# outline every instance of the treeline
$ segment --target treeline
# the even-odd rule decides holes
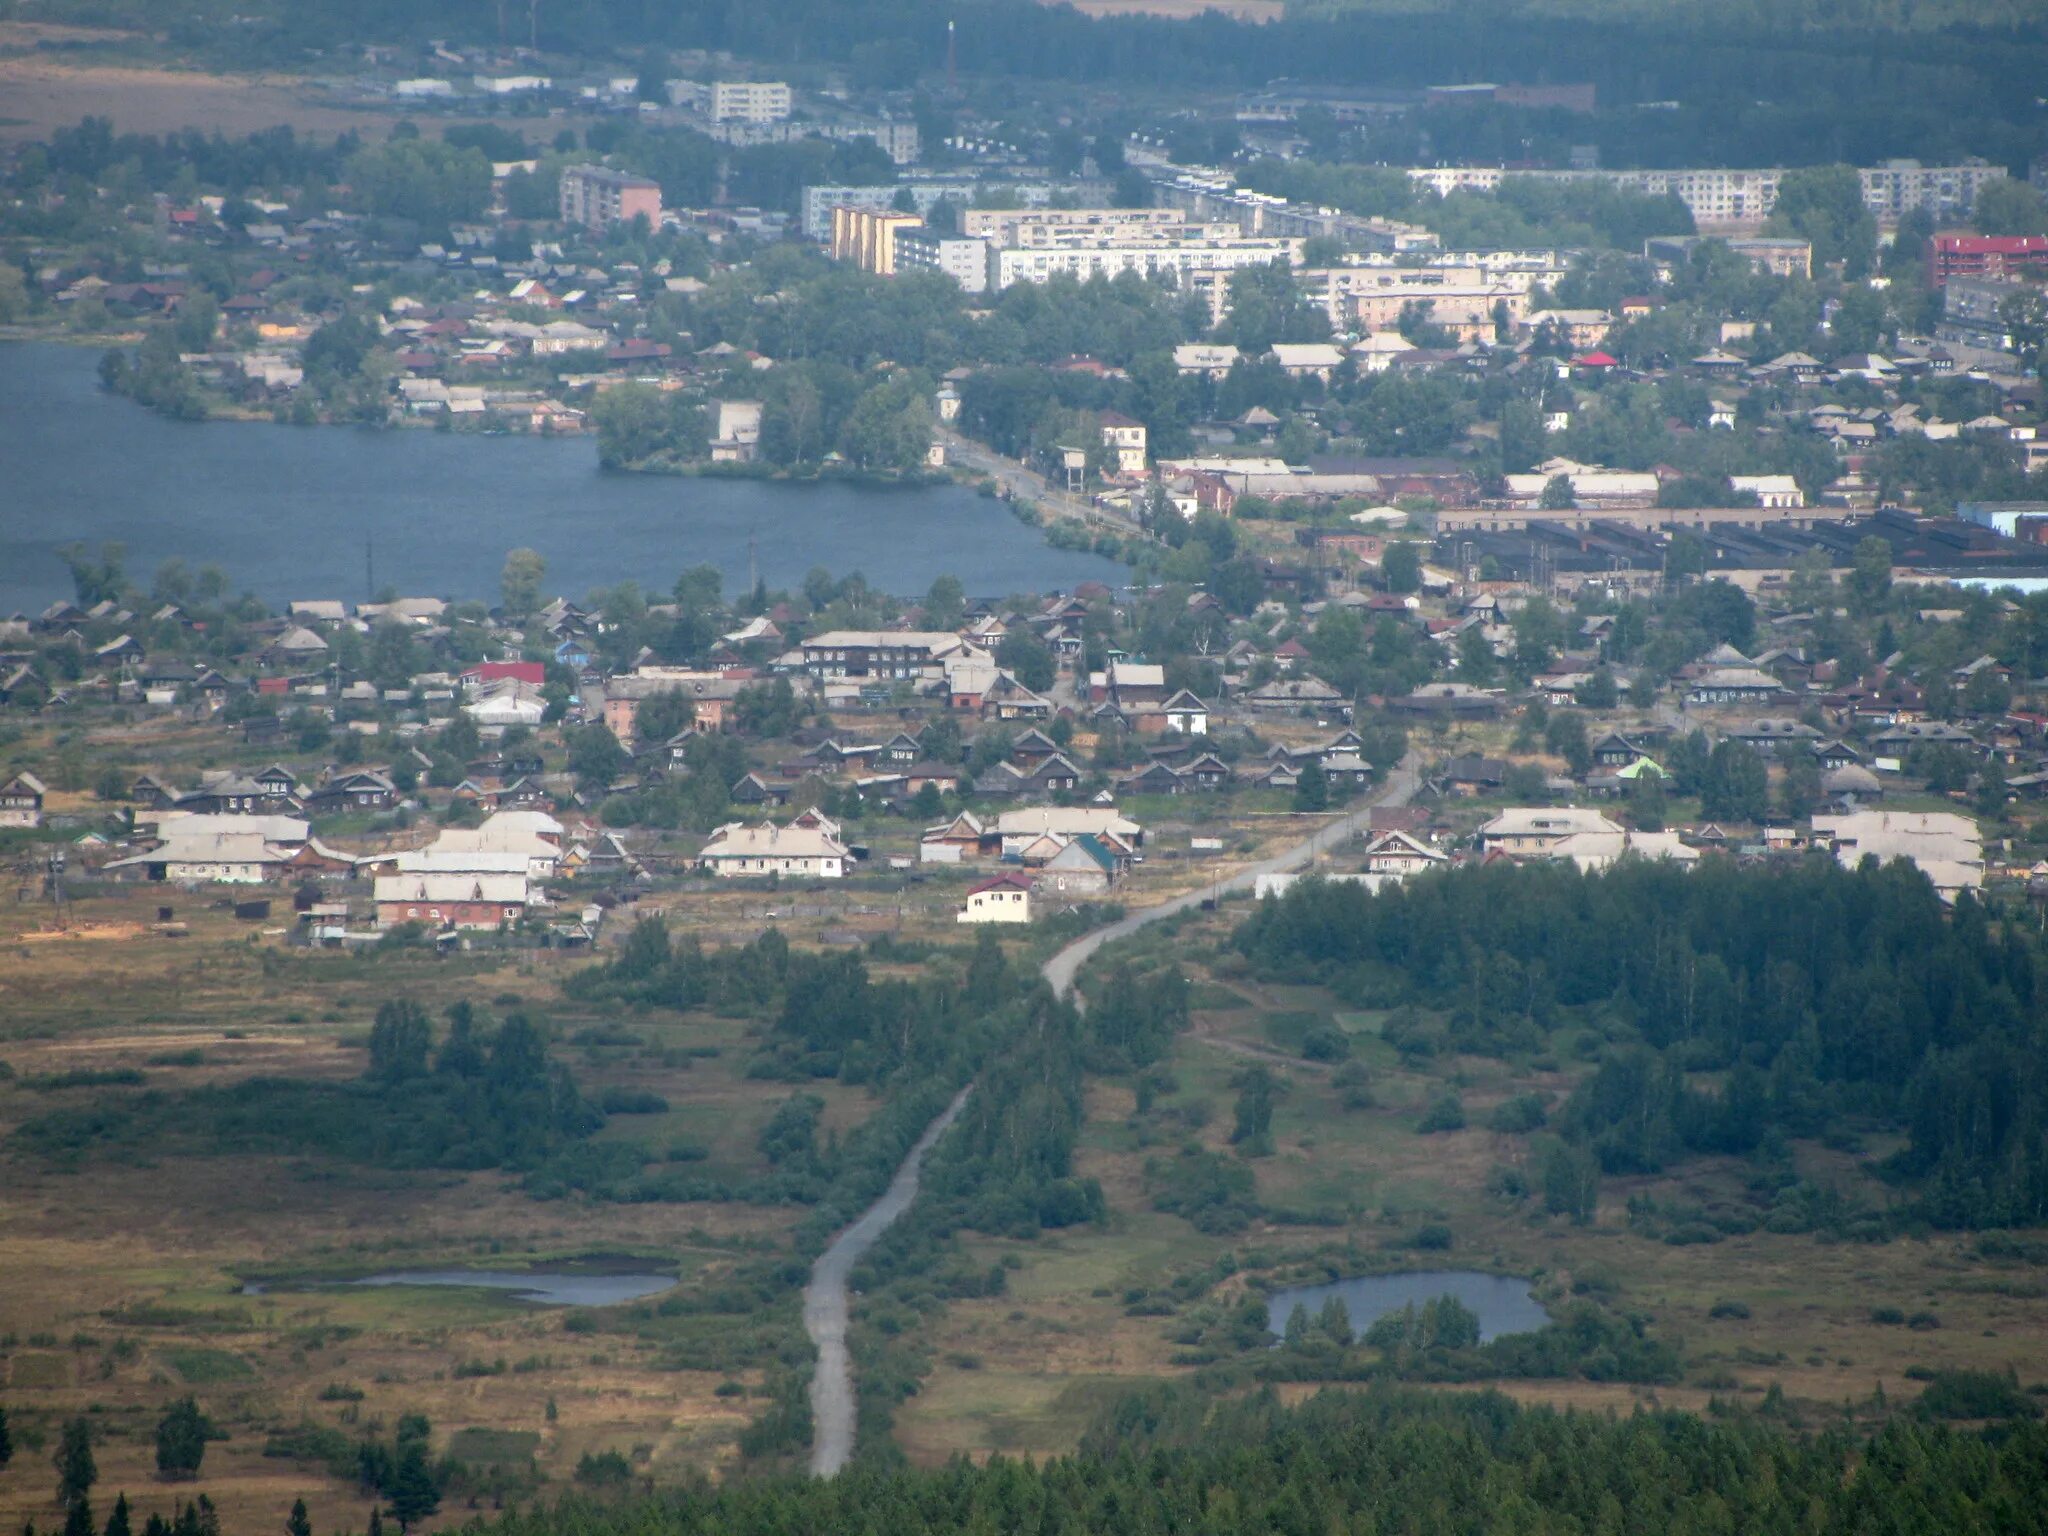
[[[1870,160],[1952,143],[2022,164],[2043,133],[2032,102],[2048,56],[2038,31],[2010,23],[2012,11],[1985,13],[2009,24],[1914,31],[1829,19],[1802,25],[1773,8],[1767,15],[1585,19],[1485,13],[1483,23],[1446,27],[1438,14],[1299,16],[1257,26],[1211,14],[1186,22],[1146,16],[1091,20],[1070,9],[1003,0],[961,5],[925,0],[772,0],[750,5],[649,8],[638,0],[558,0],[533,14],[542,49],[580,55],[638,53],[650,47],[727,50],[747,59],[841,64],[863,88],[906,88],[947,67],[949,43],[961,72],[1070,82],[1254,88],[1274,79],[1416,87],[1461,80],[1593,82],[1603,103],[1677,100],[1689,113],[1682,139],[1647,124],[1641,150],[1682,152],[1725,164],[1736,146],[1754,152],[1735,161],[1829,161],[1851,142]],[[361,40],[505,42],[508,18],[476,0],[298,0],[239,8],[233,28],[197,5],[173,19],[137,5],[137,24],[166,28],[173,43],[234,61],[299,62],[310,52]]]
[[[1234,944],[1262,973],[1318,977],[1356,1005],[1396,1009],[1388,1034],[1407,1052],[1541,1052],[1563,1026],[1586,1026],[1605,1042],[1600,1067],[1576,1089],[1555,1126],[1612,1172],[1653,1171],[1690,1152],[1725,1152],[1783,1161],[1785,1138],[1851,1134],[1858,1123],[1904,1129],[1909,1139],[1879,1170],[1916,1191],[1916,1216],[1946,1227],[2034,1224],[2048,1216],[2044,1003],[2038,938],[1964,894],[1951,915],[1922,876],[1904,864],[1846,870],[1821,858],[1763,871],[1711,860],[1694,869],[1632,860],[1596,876],[1562,865],[1468,867],[1373,894],[1356,885],[1307,882],[1257,910],[1236,932]]]
[[[2044,1529],[2041,1469],[2048,1461],[2048,1432],[2030,1422],[1976,1434],[1895,1419],[1867,1438],[1838,1429],[1805,1438],[1761,1414],[1704,1418],[1663,1410],[1618,1417],[1519,1407],[1496,1394],[1440,1395],[1392,1389],[1324,1394],[1290,1410],[1269,1393],[1219,1401],[1189,1388],[1159,1388],[1126,1398],[1087,1432],[1076,1455],[1036,1464],[997,1457],[982,1466],[961,1458],[930,1471],[860,1464],[833,1480],[739,1480],[700,1485],[647,1501],[529,1508],[477,1529],[485,1536],[706,1536],[729,1532],[887,1531],[893,1536],[951,1536],[972,1531],[1087,1532],[1094,1536],[1145,1536],[1166,1530],[1254,1536],[1277,1532],[1513,1530],[1552,1533],[1628,1530],[2021,1533]]]
[[[451,1006],[437,1046],[432,1021],[416,1004],[400,998],[380,1007],[371,1035],[368,1071],[352,1082],[262,1077],[175,1094],[145,1087],[132,1094],[100,1094],[90,1106],[62,1109],[27,1122],[15,1134],[16,1145],[39,1156],[72,1163],[124,1149],[329,1156],[348,1162],[398,1169],[536,1169],[562,1149],[589,1136],[604,1123],[603,1113],[584,1098],[566,1068],[552,1058],[544,1029],[523,1013],[511,1013],[496,1027],[467,1001]]]

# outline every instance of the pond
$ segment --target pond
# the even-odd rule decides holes
[[[519,1300],[550,1306],[605,1306],[647,1297],[673,1288],[676,1276],[652,1272],[575,1272],[427,1269],[393,1271],[330,1283],[356,1287],[407,1286],[481,1288],[511,1292]],[[263,1294],[272,1289],[299,1288],[301,1282],[250,1283],[243,1285],[244,1294]],[[306,1286],[330,1282],[307,1281]]]
[[[722,570],[728,595],[746,587],[750,566],[773,588],[795,587],[814,565],[842,577],[857,570],[880,592],[918,596],[941,574],[954,574],[972,597],[1068,589],[1086,579],[1122,586],[1129,570],[1097,555],[1056,549],[997,502],[958,484],[919,488],[602,474],[592,439],[169,421],[99,387],[95,351],[44,343],[0,344],[0,612],[35,612],[72,591],[59,548],[70,540],[123,542],[128,576],[147,586],[162,561],[220,565],[235,590],[247,589],[274,606],[305,597],[356,601],[389,583],[406,595],[495,600],[505,551],[530,546],[547,560],[546,591],[576,597],[627,578],[664,593],[683,569],[705,562]]]
[[[1326,1284],[1293,1287],[1273,1292],[1268,1299],[1269,1329],[1281,1335],[1295,1306],[1304,1306],[1313,1318],[1333,1294],[1343,1301],[1355,1333],[1361,1334],[1378,1318],[1449,1294],[1478,1315],[1482,1343],[1503,1335],[1537,1331],[1551,1322],[1546,1310],[1534,1299],[1528,1279],[1471,1271],[1423,1271],[1360,1277]]]

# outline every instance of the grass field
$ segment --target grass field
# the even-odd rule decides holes
[[[398,1267],[512,1267],[591,1255],[644,1261],[679,1275],[682,1291],[714,1284],[746,1258],[782,1247],[802,1211],[732,1204],[536,1202],[507,1174],[341,1168],[313,1159],[217,1156],[92,1160],[67,1173],[6,1150],[0,1199],[0,1394],[24,1451],[0,1477],[0,1524],[49,1523],[56,1512],[47,1452],[64,1417],[84,1411],[100,1432],[101,1499],[124,1487],[142,1515],[192,1491],[155,1482],[151,1434],[164,1403],[190,1390],[230,1437],[209,1449],[202,1484],[231,1529],[269,1529],[304,1494],[320,1530],[363,1525],[368,1501],[315,1468],[263,1456],[267,1436],[305,1420],[350,1430],[423,1411],[445,1435],[531,1435],[538,1471],[563,1485],[585,1452],[616,1449],[652,1480],[727,1464],[738,1432],[758,1410],[758,1378],[680,1369],[654,1330],[569,1331],[574,1314],[474,1290],[285,1288],[241,1295],[247,1276],[344,1275]],[[434,1011],[461,996],[490,1007],[533,1006],[552,1019],[560,1054],[589,1094],[626,1085],[666,1097],[666,1113],[616,1117],[602,1134],[703,1147],[705,1168],[745,1176],[762,1167],[754,1136],[790,1086],[747,1079],[744,1023],[699,1015],[604,1020],[563,1007],[557,981],[584,958],[549,954],[361,959],[287,951],[262,929],[183,893],[131,888],[74,906],[68,931],[55,934],[46,905],[0,905],[0,1106],[0,1141],[31,1116],[135,1088],[105,1085],[109,1073],[140,1074],[144,1089],[181,1090],[256,1076],[343,1078],[361,1074],[368,1023],[381,1000],[404,994]],[[844,1132],[870,1110],[866,1091],[821,1084],[826,1126]],[[159,902],[173,904],[190,935],[172,940],[150,931]],[[451,1500],[444,1521],[469,1513]],[[361,1399],[321,1396],[343,1386]]]
[[[1164,1287],[1229,1252],[1274,1275],[1307,1258],[1312,1279],[1381,1268],[1467,1268],[1533,1277],[1540,1297],[1588,1287],[1683,1346],[1682,1382],[1658,1387],[1574,1380],[1502,1382],[1514,1397],[1563,1405],[1621,1407],[1638,1402],[1702,1408],[1712,1396],[1757,1402],[1773,1385],[1815,1418],[1882,1390],[1895,1402],[1918,1391],[1909,1368],[2015,1369],[2023,1385],[2048,1381],[2048,1332],[2040,1325],[2045,1286],[2034,1269],[1985,1261],[1966,1234],[1858,1245],[1760,1231],[1710,1244],[1670,1246],[1629,1226],[1632,1196],[1712,1207],[1739,1202],[1749,1171],[1735,1160],[1699,1159],[1658,1178],[1604,1180],[1598,1222],[1583,1228],[1487,1193],[1492,1170],[1529,1164],[1529,1138],[1484,1130],[1490,1108],[1512,1095],[1539,1091],[1559,1103],[1582,1066],[1542,1070],[1465,1056],[1410,1069],[1377,1034],[1378,1016],[1343,1011],[1319,990],[1210,979],[1198,986],[1198,1013],[1166,1064],[1177,1089],[1164,1102],[1202,1146],[1228,1155],[1236,1073],[1259,1061],[1285,1080],[1273,1125],[1274,1154],[1252,1161],[1261,1205],[1321,1224],[1261,1222],[1236,1237],[1212,1237],[1151,1208],[1144,1162],[1177,1144],[1177,1135],[1142,1145],[1132,1088],[1112,1081],[1093,1085],[1078,1171],[1101,1180],[1113,1214],[1107,1226],[1024,1244],[983,1244],[990,1259],[1013,1253],[1018,1264],[1007,1296],[956,1304],[932,1344],[939,1368],[897,1417],[899,1439],[915,1460],[933,1464],[955,1453],[1066,1451],[1107,1395],[1136,1378],[1185,1374],[1169,1336],[1185,1306],[1161,1305]],[[1370,1072],[1372,1108],[1345,1109],[1330,1067],[1290,1055],[1306,1020],[1337,1022]],[[1883,1203],[1887,1195],[1845,1155],[1800,1145],[1800,1173]],[[1460,1093],[1470,1129],[1422,1136],[1415,1128],[1427,1104],[1450,1087]],[[1411,1239],[1423,1223],[1448,1225],[1456,1238],[1450,1252],[1415,1253]],[[1240,1293],[1243,1277],[1225,1280],[1212,1295]],[[1197,952],[1192,931],[1173,941],[1182,954]]]

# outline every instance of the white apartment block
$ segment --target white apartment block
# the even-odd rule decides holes
[[[1499,318],[1504,315],[1510,325],[1519,324],[1529,313],[1532,289],[1542,274],[1533,271],[1497,270],[1476,265],[1461,267],[1396,268],[1381,266],[1350,266],[1304,270],[1298,275],[1304,296],[1322,307],[1335,331],[1363,334],[1396,329],[1410,306],[1422,307],[1429,322],[1447,330],[1460,341],[1494,339]]]
[[[1201,289],[1203,278],[1215,278],[1241,268],[1281,262],[1298,265],[1305,241],[1296,237],[1237,237],[1226,239],[1100,241],[1093,238],[1055,245],[991,250],[989,289],[998,292],[1019,281],[1044,282],[1060,274],[1083,280],[1098,276],[1112,278],[1128,271],[1144,276],[1171,275],[1180,286]]]
[[[785,82],[719,81],[711,84],[709,96],[709,115],[713,121],[762,123],[779,122],[789,117],[793,106],[791,87]]]
[[[965,293],[983,293],[987,288],[990,246],[986,240],[972,236],[944,234],[927,228],[899,229],[893,239],[896,272],[917,271],[938,272],[953,278]]]
[[[1785,168],[1688,168],[1657,170],[1505,171],[1496,167],[1411,168],[1407,173],[1413,181],[1443,197],[1457,190],[1496,191],[1508,176],[1531,176],[1550,180],[1597,182],[1649,196],[1673,195],[1685,203],[1700,228],[1753,228],[1763,222],[1774,207]],[[1985,184],[2006,177],[2004,168],[1975,160],[1952,166],[1925,166],[1915,160],[1894,160],[1858,171],[1865,205],[1876,218],[1888,221],[1922,208],[1942,216],[1968,213]]]
[[[1111,209],[1057,209],[1029,207],[963,210],[960,217],[961,234],[984,237],[998,245],[1021,244],[1020,231],[1048,229],[1069,233],[1084,232],[1103,234],[1121,230],[1159,230],[1183,225],[1186,217],[1179,209],[1167,208]]]

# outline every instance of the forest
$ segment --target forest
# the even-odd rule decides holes
[[[1624,1418],[1518,1407],[1498,1394],[1434,1396],[1403,1389],[1324,1393],[1290,1410],[1268,1392],[1219,1401],[1191,1388],[1159,1388],[1126,1397],[1098,1421],[1076,1455],[1039,1464],[1001,1458],[922,1471],[860,1464],[832,1481],[750,1480],[624,1503],[575,1502],[532,1508],[475,1529],[490,1536],[703,1536],[719,1533],[871,1532],[899,1536],[996,1531],[1044,1536],[1145,1536],[1174,1530],[1225,1536],[1392,1530],[1419,1533],[1759,1532],[2025,1533],[2048,1529],[2048,1430],[2028,1421],[1972,1432],[1900,1417],[1866,1438],[1838,1429],[1803,1435],[1764,1413],[1706,1417],[1649,1411]]]
[[[1966,892],[1951,915],[1909,865],[1841,869],[1832,859],[1808,858],[1780,870],[1706,862],[1695,871],[1633,860],[1596,876],[1562,865],[1469,867],[1371,894],[1358,885],[1310,882],[1263,906],[1236,931],[1235,947],[1261,974],[1322,979],[1354,1006],[1393,1009],[1386,1032],[1407,1053],[1537,1054],[1573,1031],[1578,1051],[1597,1064],[1554,1121],[1557,1130],[1611,1173],[1653,1172],[1686,1155],[1717,1152],[1782,1163],[1788,1137],[1829,1137],[1851,1146],[1860,1128],[1903,1131],[1906,1143],[1875,1169],[1911,1196],[1902,1216],[1943,1228],[2036,1224],[2048,1216],[2048,1153],[2042,1120],[2044,1023],[2040,941],[2030,926],[1988,911]]]
[[[718,49],[773,65],[839,64],[862,89],[905,89],[945,67],[950,34],[960,70],[972,75],[1131,86],[1249,88],[1277,79],[1411,88],[1456,81],[1592,81],[1602,103],[1675,102],[1678,106],[1611,123],[1616,147],[1642,157],[1635,163],[1870,163],[1890,155],[1974,153],[2022,165],[2048,134],[2034,103],[2048,45],[1993,5],[1979,8],[1988,25],[1916,29],[1820,16],[1794,22],[1780,7],[1747,19],[1727,10],[1607,18],[1596,28],[1573,16],[1488,14],[1483,25],[1445,26],[1432,14],[1294,14],[1272,25],[1248,25],[1214,14],[1183,22],[1139,15],[1093,21],[1070,9],[1010,0],[942,4],[937,0],[764,0],[752,4],[651,7],[638,0],[559,0],[514,10],[547,52],[637,56],[647,48]],[[341,43],[487,42],[508,38],[508,10],[486,0],[300,0],[233,7],[233,27],[223,0],[187,0],[173,12],[134,0],[93,5],[92,20],[134,19],[164,31],[172,43],[236,67],[294,65]],[[47,3],[37,11],[59,19],[84,19],[77,4]]]

